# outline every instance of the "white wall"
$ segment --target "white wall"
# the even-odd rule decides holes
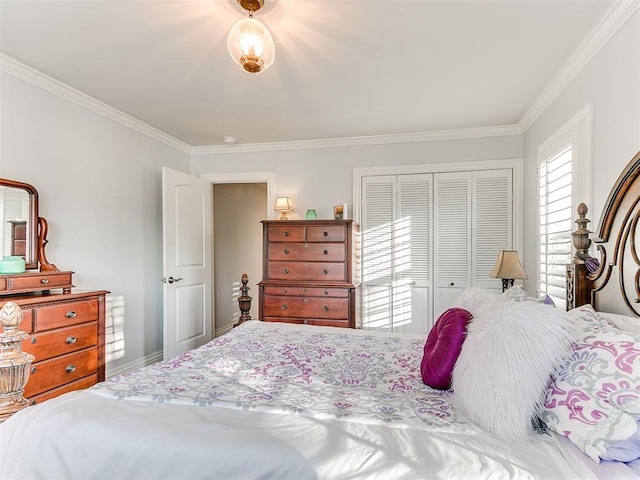
[[[275,172],[274,196],[288,195],[292,197],[295,211],[287,215],[293,219],[304,219],[306,209],[316,209],[319,219],[333,218],[333,205],[349,203],[349,216],[353,219],[353,169],[357,167],[488,160],[522,158],[522,135],[509,136],[380,145],[326,148],[301,150],[207,155],[193,155],[192,160],[192,174],[246,172]]]
[[[50,228],[47,258],[61,269],[75,271],[74,282],[79,289],[105,289],[124,297],[125,313],[125,356],[109,365],[109,370],[132,363],[162,350],[162,303],[161,166],[189,172],[189,155],[11,75],[2,72],[0,96],[1,100],[0,176],[29,183],[38,189],[40,196],[40,214],[48,220]]]
[[[636,12],[595,56],[525,133],[524,138],[524,240],[524,267],[529,272],[536,272],[536,242],[537,224],[536,197],[537,193],[536,176],[538,146],[554,133],[589,103],[593,101],[593,159],[594,167],[590,189],[592,203],[589,207],[590,229],[596,232],[602,209],[610,190],[618,176],[630,160],[640,149],[640,12]],[[537,289],[534,276],[530,275],[531,279],[526,282],[526,289],[533,292]]]

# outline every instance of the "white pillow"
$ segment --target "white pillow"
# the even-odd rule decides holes
[[[607,321],[617,328],[627,332],[640,333],[640,318],[617,314],[608,313],[602,312],[598,312],[601,318]]]
[[[464,290],[452,304],[452,308],[455,307],[464,309],[473,314],[488,304],[492,304],[498,302],[506,301],[507,299],[495,291],[494,291],[479,287],[469,287]]]
[[[452,385],[457,405],[475,422],[498,438],[512,442],[526,440],[532,430],[532,421],[543,406],[550,377],[562,363],[565,356],[569,354],[573,331],[571,318],[566,312],[533,302],[497,301],[485,304],[473,312],[474,316],[468,327],[468,334],[454,369]]]

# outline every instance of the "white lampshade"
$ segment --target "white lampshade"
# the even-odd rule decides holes
[[[275,46],[270,33],[262,23],[252,17],[248,17],[237,21],[233,26],[229,34],[227,44],[229,52],[233,60],[247,72],[257,74],[262,72],[271,66],[275,58]]]
[[[274,209],[282,214],[280,220],[287,220],[287,213],[293,211],[292,201],[290,197],[276,197],[276,203]]]
[[[529,279],[519,259],[517,251],[511,250],[500,250],[496,264],[490,276],[494,278],[509,279]]]

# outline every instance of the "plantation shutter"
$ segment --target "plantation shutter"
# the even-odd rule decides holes
[[[566,264],[571,262],[572,196],[572,145],[569,144],[541,162],[538,171],[539,185],[538,272],[538,293],[545,293],[551,297],[559,308],[564,308],[565,304],[566,278]]]

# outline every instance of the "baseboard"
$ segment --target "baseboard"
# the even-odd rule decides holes
[[[216,329],[214,333],[216,338],[225,334],[232,330],[233,326],[233,324],[232,324],[219,328],[221,329]]]
[[[157,352],[142,358],[134,362],[114,368],[109,368],[109,365],[107,364],[106,378],[108,378],[133,370],[149,365],[156,363],[163,360],[163,351]]]

